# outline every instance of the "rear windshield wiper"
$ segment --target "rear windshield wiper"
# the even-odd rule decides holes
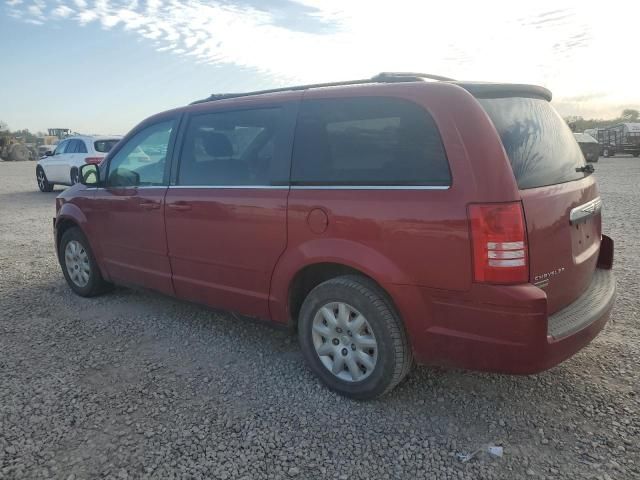
[[[595,169],[593,165],[591,164],[586,164],[585,166],[579,167],[575,169],[576,172],[580,172],[589,173],[589,174],[594,173]]]

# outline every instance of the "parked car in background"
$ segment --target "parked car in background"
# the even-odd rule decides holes
[[[599,158],[601,151],[601,147],[597,140],[590,135],[586,133],[574,133],[575,138],[579,145],[584,157],[587,162],[597,162]]]
[[[66,190],[56,199],[55,248],[66,280],[73,291],[87,297],[102,293],[112,284],[135,284],[198,303],[272,321],[297,329],[303,355],[312,371],[329,387],[352,398],[369,399],[389,391],[406,376],[414,362],[520,374],[538,372],[560,363],[589,343],[605,325],[614,301],[613,241],[601,233],[601,201],[595,179],[566,123],[550,105],[551,92],[538,86],[452,81],[424,74],[380,74],[372,79],[284,89],[241,95],[222,95],[150,117],[128,134],[101,164],[81,167],[82,184]]]
[[[37,162],[36,171],[36,178],[39,189],[43,192],[49,192],[53,190],[54,185],[73,185],[78,182],[79,168],[88,163],[100,163],[114,145],[118,143],[121,137],[112,136],[108,137],[80,136],[73,136],[65,139],[58,143],[53,152],[46,151],[44,156]]]

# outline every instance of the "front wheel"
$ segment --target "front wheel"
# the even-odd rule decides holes
[[[80,229],[74,227],[65,231],[60,241],[58,254],[60,263],[66,280],[71,289],[77,294],[84,297],[89,297],[98,295],[107,290],[110,285],[104,280],[99,269],[87,239]]]
[[[363,400],[372,399],[388,392],[396,386],[409,372],[412,362],[411,350],[401,320],[385,295],[377,285],[365,277],[350,275],[335,278],[320,284],[311,291],[302,305],[298,322],[298,333],[303,355],[311,370],[331,389],[345,396]]]
[[[48,182],[44,169],[40,165],[36,169],[36,179],[40,192],[50,192],[53,190],[54,184]]]

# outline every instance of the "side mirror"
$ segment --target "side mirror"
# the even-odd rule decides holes
[[[140,177],[138,173],[134,171],[123,168],[117,168],[112,172],[110,172],[109,177],[109,187],[130,188],[139,186],[140,182]]]
[[[45,156],[50,157],[48,156],[53,156],[53,152],[51,151],[46,151],[45,154]]]
[[[98,186],[100,180],[100,176],[98,166],[94,164],[85,164],[80,167],[80,174],[79,178],[81,183],[86,186],[93,187]]]

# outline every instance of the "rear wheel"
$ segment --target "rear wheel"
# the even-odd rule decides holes
[[[78,183],[79,171],[77,167],[72,167],[70,171],[70,177],[71,185],[76,185],[74,184]]]
[[[54,184],[48,182],[46,175],[42,167],[38,166],[36,169],[36,180],[39,188],[41,192],[50,192],[53,190]]]
[[[603,156],[608,158],[608,157],[612,156],[610,154],[610,150],[607,148],[606,147],[603,151]]]
[[[62,236],[59,246],[58,256],[66,281],[73,291],[77,294],[84,297],[89,297],[98,295],[107,290],[111,286],[102,277],[87,239],[80,229],[75,227],[66,230]]]
[[[305,359],[312,370],[328,387],[343,395],[356,399],[371,399],[386,393],[395,387],[409,372],[412,362],[411,350],[402,324],[399,317],[385,295],[376,284],[364,277],[348,275],[335,278],[320,284],[309,293],[302,306],[299,317],[299,338]]]
[[[640,156],[640,152],[635,152],[634,154],[633,152],[633,157],[637,157],[636,158]]]

